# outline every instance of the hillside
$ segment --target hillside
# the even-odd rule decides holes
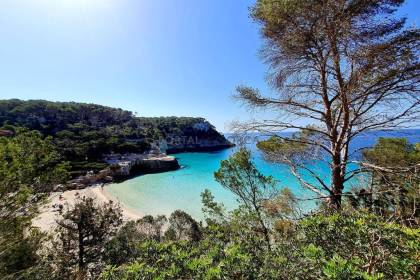
[[[185,151],[193,151],[216,150],[232,146],[209,122],[202,118],[178,117],[163,117],[153,118],[137,117],[131,112],[115,108],[92,104],[69,102],[52,102],[41,100],[35,100],[25,101],[14,99],[12,100],[0,100],[0,128],[13,131],[20,127],[39,131],[45,136],[51,136],[65,159],[72,163],[73,170],[82,169],[99,169],[103,167],[102,159],[104,154],[113,152],[120,153],[142,153],[151,149],[158,143],[164,141],[168,152],[173,153]]]

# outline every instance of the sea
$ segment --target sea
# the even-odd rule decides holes
[[[215,152],[180,153],[173,155],[177,158],[182,168],[178,170],[163,173],[142,175],[122,182],[106,185],[105,190],[108,194],[125,207],[142,215],[164,215],[168,216],[177,209],[183,210],[199,221],[204,219],[200,194],[206,189],[210,190],[218,203],[223,203],[227,211],[232,210],[239,205],[236,197],[214,180],[214,173],[220,166],[221,161],[227,159],[235,152],[237,148],[233,148]],[[252,151],[253,161],[261,173],[268,176],[273,176],[277,183],[277,189],[288,187],[297,197],[308,200],[304,206],[308,210],[316,206],[315,200],[311,200],[313,193],[300,185],[287,166],[266,162],[255,145],[258,140],[265,137],[261,135],[253,135],[245,145]],[[420,142],[420,128],[394,131],[371,131],[360,135],[352,141],[350,147],[352,159],[360,159],[362,150],[373,146],[377,141],[379,137],[394,137],[407,138],[410,143]],[[307,162],[322,178],[329,180],[328,167],[327,162]],[[363,176],[349,182],[347,188],[363,185]],[[235,142],[235,138],[227,133],[226,137]],[[349,168],[357,168],[356,165]]]

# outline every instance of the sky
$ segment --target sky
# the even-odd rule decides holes
[[[205,117],[221,131],[228,131],[230,122],[252,118],[253,113],[234,101],[232,97],[238,85],[248,85],[269,91],[265,81],[267,67],[260,59],[258,53],[263,43],[258,31],[258,27],[249,17],[249,8],[256,0],[13,0],[0,0],[0,99],[42,99],[54,101],[69,101],[93,103],[130,110],[141,116],[184,116]],[[400,13],[408,16],[410,23],[418,23],[420,16],[420,0],[408,0]]]

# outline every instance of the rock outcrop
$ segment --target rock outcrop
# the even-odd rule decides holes
[[[224,135],[220,133],[208,122],[203,119],[199,119],[201,120],[191,124],[182,131],[182,133],[168,133],[165,137],[160,139],[152,144],[152,148],[164,153],[175,154],[173,153],[190,152],[198,152],[215,151],[229,148],[234,146]]]
[[[84,175],[70,181],[67,185],[69,189],[82,189],[88,186],[101,183],[107,183],[124,180],[138,175],[164,172],[176,170],[180,168],[180,166],[176,158],[172,156],[168,156],[165,154],[111,154],[106,156],[105,160],[110,166],[96,173],[91,171]]]
[[[169,146],[168,147],[167,152],[173,154],[185,152],[206,152],[217,151],[230,148],[234,146],[235,145],[229,142],[224,142],[214,141],[203,139],[194,144],[167,145]]]
[[[120,179],[134,176],[142,174],[158,173],[176,170],[180,168],[180,165],[175,157],[164,154],[126,154],[124,155],[116,154],[106,156],[105,161],[110,165],[110,169],[112,172],[112,176]]]
[[[233,147],[235,145],[229,141],[221,134],[218,133],[214,135],[196,136],[185,136],[181,137],[177,136],[168,137],[166,141],[166,152],[170,154],[185,152],[199,152],[216,151]]]

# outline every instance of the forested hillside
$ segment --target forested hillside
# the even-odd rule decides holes
[[[199,141],[210,140],[214,143],[220,143],[220,149],[229,146],[229,142],[209,123],[204,118],[176,117],[163,117],[153,118],[137,117],[131,112],[119,109],[99,105],[70,102],[52,102],[40,100],[25,101],[14,99],[12,100],[0,100],[0,128],[13,131],[21,127],[41,132],[45,136],[52,136],[55,143],[65,159],[70,161],[75,169],[85,169],[85,167],[96,169],[102,168],[101,161],[103,154],[112,152],[123,153],[134,152],[141,153],[151,148],[151,144],[157,140],[164,139],[170,141],[177,141],[176,145],[188,140],[197,145]],[[182,150],[184,146],[176,147]],[[172,143],[168,143],[170,149]],[[173,152],[178,151],[173,148]]]

